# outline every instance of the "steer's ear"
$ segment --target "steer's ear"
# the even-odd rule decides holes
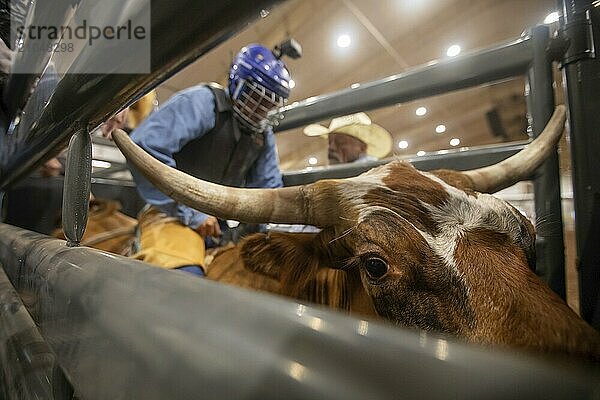
[[[323,239],[323,233],[291,233],[274,232],[266,234],[256,234],[246,237],[240,244],[240,253],[246,268],[252,271],[278,280],[293,291],[292,287],[301,290],[310,280],[315,278],[319,268],[331,266],[330,258],[327,246]]]

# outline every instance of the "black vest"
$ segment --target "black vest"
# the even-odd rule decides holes
[[[215,114],[216,118],[215,127],[200,138],[190,141],[178,152],[174,154],[177,168],[200,179],[229,186],[245,187],[247,173],[259,156],[264,147],[264,137],[262,133],[248,132],[242,128],[234,116],[230,98],[223,88],[215,84],[208,84],[207,87],[213,92],[215,99]]]

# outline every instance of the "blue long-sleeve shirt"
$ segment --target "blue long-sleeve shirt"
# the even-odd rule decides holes
[[[202,84],[179,92],[164,104],[159,110],[152,114],[136,129],[131,134],[131,139],[150,154],[162,162],[172,167],[177,167],[173,155],[181,150],[188,142],[200,138],[215,127],[216,120],[215,103],[214,95],[210,89]],[[178,203],[158,190],[139,172],[131,165],[129,165],[132,174],[137,186],[137,190],[145,201],[156,206],[170,216],[179,218],[182,223],[194,229],[206,220],[207,215],[184,205]],[[256,187],[273,188],[282,186],[282,180],[277,157],[273,132],[270,129],[264,132],[265,138],[265,145],[260,155],[249,171],[246,177],[246,187]],[[224,161],[219,154],[215,154],[214,159],[197,161],[206,164]]]

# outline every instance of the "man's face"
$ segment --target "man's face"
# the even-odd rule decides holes
[[[261,120],[267,118],[268,112],[276,108],[282,104],[276,100],[279,98],[272,92],[262,87],[257,85],[257,89],[250,91],[248,103],[249,107],[253,109],[255,115]]]
[[[328,135],[329,139],[328,157],[330,165],[332,164],[347,163],[355,161],[366,152],[367,145],[362,141],[352,136],[341,133],[332,133]]]

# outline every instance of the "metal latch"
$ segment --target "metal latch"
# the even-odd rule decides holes
[[[591,59],[595,58],[595,53],[593,31],[590,10],[587,10],[575,13],[571,16],[570,21],[562,29],[559,33],[559,38],[567,41],[568,47],[562,58],[560,67],[584,59]]]

